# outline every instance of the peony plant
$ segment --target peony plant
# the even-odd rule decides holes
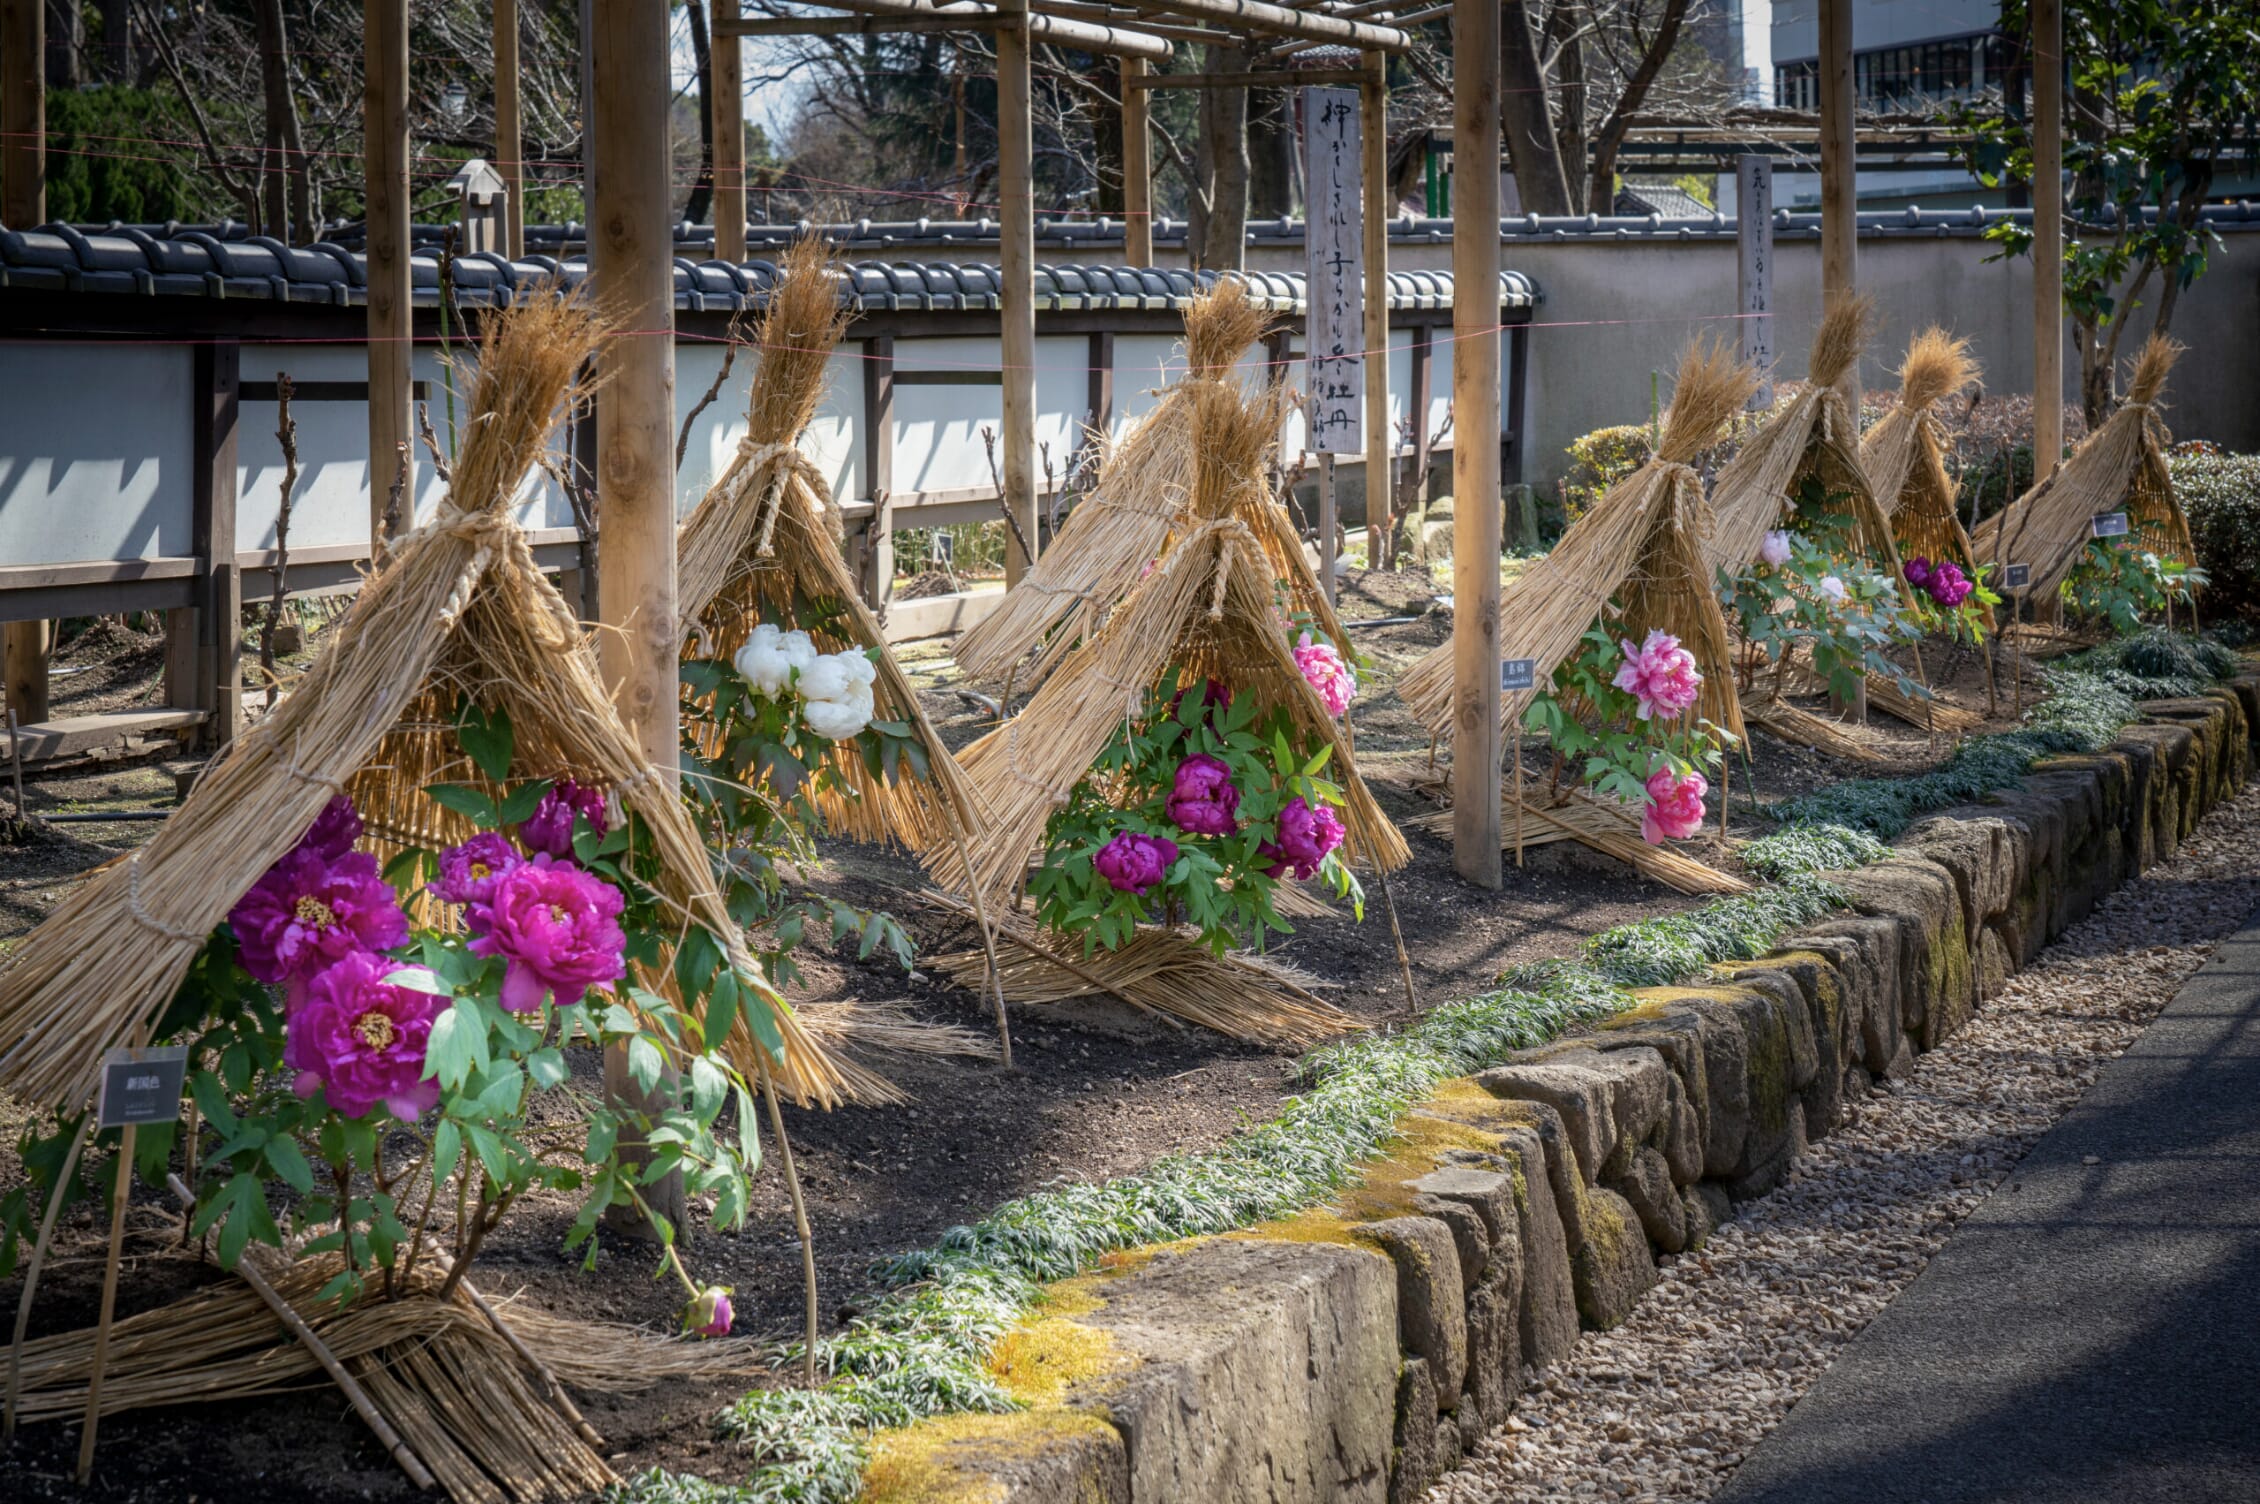
[[[1653,629],[1638,644],[1603,621],[1586,632],[1578,653],[1556,667],[1548,688],[1533,697],[1524,724],[1547,738],[1556,756],[1556,777],[1573,768],[1595,793],[1641,808],[1643,836],[1651,845],[1691,837],[1701,828],[1707,781],[1702,769],[1716,770],[1731,736],[1711,722],[1694,715],[1703,679],[1692,653],[1670,633]]]
[[[579,1197],[565,1243],[595,1262],[597,1220],[612,1206],[636,1207],[654,1224],[667,1266],[697,1295],[674,1244],[679,1230],[647,1203],[642,1188],[678,1170],[719,1227],[741,1224],[760,1157],[750,1084],[719,1046],[740,1019],[772,1054],[783,1047],[762,982],[698,958],[721,949],[659,897],[653,847],[600,789],[517,775],[508,718],[465,704],[455,725],[484,782],[432,785],[427,795],[468,819],[476,833],[444,851],[402,849],[380,871],[350,799],[333,799],[300,841],[243,895],[198,955],[153,1037],[189,1046],[186,1091],[196,1111],[185,1123],[141,1130],[141,1173],[156,1180],[177,1162],[194,1186],[193,1235],[213,1234],[218,1258],[231,1268],[253,1242],[340,1259],[325,1300],[396,1293],[441,1254],[452,1286],[512,1208],[538,1193]],[[33,1182],[0,1205],[4,1267],[58,1172],[74,1119],[26,1145]],[[649,1106],[624,1106],[583,1085],[571,1057],[576,1043],[621,1048]],[[672,951],[678,1002],[652,990]],[[735,1132],[720,1126],[734,1103]]]
[[[1214,953],[1292,929],[1276,912],[1272,896],[1280,882],[1317,880],[1354,903],[1362,917],[1362,890],[1342,859],[1342,789],[1323,778],[1332,748],[1304,755],[1292,717],[1210,680],[1193,689],[1172,667],[1047,825],[1045,853],[1029,887],[1041,919],[1060,932],[1083,936],[1086,949],[1120,947],[1145,923],[1188,924]],[[1325,669],[1338,683],[1349,674],[1336,656]]]

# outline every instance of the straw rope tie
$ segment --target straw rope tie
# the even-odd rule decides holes
[[[139,893],[141,870],[140,861],[144,848],[137,848],[127,860],[127,907],[129,915],[140,925],[161,937],[182,941],[202,941],[209,928],[182,927],[178,928],[166,925],[149,914],[144,906]]]
[[[757,442],[749,435],[739,441],[739,475],[734,487],[733,503],[740,500],[758,477],[766,481],[775,471],[774,484],[779,492],[795,473],[806,481],[824,513],[828,526],[836,535],[841,531],[843,520],[826,482],[811,460],[791,442]],[[762,528],[754,551],[764,558],[773,552],[774,534],[782,506],[770,505],[763,507]]]

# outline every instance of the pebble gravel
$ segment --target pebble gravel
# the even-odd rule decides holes
[[[1772,1194],[1745,1206],[1701,1251],[1662,1262],[1662,1279],[1617,1330],[1586,1336],[1569,1358],[1537,1378],[1508,1420],[1426,1495],[1427,1504],[1578,1500],[1693,1501],[1709,1499],[1854,1336],[1923,1268],[1948,1237],[2161,1010],[2216,946],[2260,907],[2260,785],[2210,815],[2172,858],[2120,890],[2016,977],[1943,1047],[1920,1058],[1908,1079],[1880,1083]]]

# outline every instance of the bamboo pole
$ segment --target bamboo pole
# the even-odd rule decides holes
[[[1500,13],[1496,0],[1456,0],[1454,17],[1453,108],[1455,179],[1453,254],[1455,284],[1453,369],[1454,473],[1454,722],[1451,776],[1454,808],[1454,866],[1464,879],[1492,890],[1501,886],[1501,766],[1499,605],[1503,518],[1500,484],[1499,171],[1501,132],[1499,55]]]
[[[495,164],[507,188],[504,254],[514,261],[524,256],[523,137],[521,95],[520,34],[518,0],[494,0],[493,23],[493,61],[495,80]]]
[[[137,1127],[129,1122],[121,1128],[111,1205],[111,1221],[75,1478],[82,1488],[88,1483],[93,1465],[100,1413],[100,1399],[113,1321],[126,1215],[128,1210]]]
[[[1134,56],[1165,63],[1173,53],[1170,42],[1155,34],[1040,13],[1030,14],[1025,7],[1014,13],[1007,7],[965,3],[933,4],[926,0],[824,0],[826,6],[892,22],[868,27],[836,27],[837,18],[793,17],[774,23],[763,17],[732,21],[732,30],[739,35],[767,35],[952,31],[972,33],[999,32],[1024,24],[1028,35],[1038,42],[1104,55]]]
[[[1040,550],[1038,509],[1034,481],[1036,391],[1034,303],[1034,210],[1032,174],[1031,74],[1026,0],[1004,0],[998,10],[1012,23],[999,27],[996,44],[999,148],[1003,488],[1005,509],[1017,525],[1006,542],[1007,587],[1016,586]]]
[[[0,0],[0,224],[19,231],[33,229],[46,221],[44,170],[45,55],[45,6],[42,0]],[[45,720],[48,715],[47,623],[39,620],[0,623],[0,663],[4,663],[5,697],[23,723]]]
[[[1150,95],[1137,84],[1148,73],[1145,59],[1126,57],[1121,62],[1125,227],[1124,261],[1128,267],[1145,268],[1153,265],[1152,163],[1149,119]]]
[[[11,1442],[15,1433],[22,1378],[22,1355],[30,1317],[57,1217],[74,1177],[82,1150],[95,1122],[94,1110],[84,1111],[72,1143],[58,1167],[26,1272],[25,1281],[19,1300],[11,1344],[4,1411],[0,1411],[0,1442]]]
[[[605,386],[597,410],[597,484],[599,499],[598,660],[615,703],[650,766],[671,778],[678,763],[679,693],[674,442],[673,244],[670,220],[668,114],[670,95],[668,11],[636,0],[593,0],[588,46],[592,71],[589,249],[591,280],[620,331],[598,353]],[[654,1106],[632,1079],[623,1047],[614,1047],[605,1058],[605,1088],[611,1098],[649,1109]],[[646,1189],[646,1200],[679,1231],[684,1230],[685,1191],[679,1174]],[[654,1097],[671,1096],[670,1084],[662,1080]]]
[[[2057,468],[2063,452],[2063,194],[2062,175],[2063,73],[2061,0],[2033,0],[2030,16],[2032,28],[2032,69],[2034,325],[2034,484],[2045,482]]]
[[[364,0],[365,71],[363,110],[367,285],[368,451],[371,457],[370,528],[373,549],[382,551],[390,456],[413,453],[415,434],[410,424],[412,336],[410,244],[407,0]],[[414,500],[413,464],[410,459],[401,526],[410,526]]]
[[[1361,120],[1364,287],[1365,407],[1367,568],[1378,569],[1386,562],[1388,529],[1393,508],[1396,436],[1389,418],[1388,236],[1389,200],[1386,111],[1386,61],[1382,53],[1370,52],[1364,55],[1360,88]],[[1332,600],[1333,582],[1327,586]]]
[[[743,51],[741,36],[721,26],[722,12],[718,8],[710,53],[713,101],[713,184],[712,209],[716,258],[735,266],[747,260]],[[739,0],[716,0],[733,18],[739,10]]]
[[[1329,42],[1355,48],[1401,52],[1411,48],[1411,35],[1395,26],[1378,25],[1293,9],[1261,0],[1123,0],[1123,8],[1144,15],[1198,18],[1231,33],[1267,32],[1312,41]],[[842,0],[825,0],[836,5]]]
[[[1318,555],[1321,590],[1329,606],[1335,605],[1337,598],[1336,567],[1340,532],[1339,505],[1336,487],[1336,457],[1332,452],[1319,455],[1318,502]]]

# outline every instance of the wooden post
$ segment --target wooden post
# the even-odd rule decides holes
[[[1819,0],[1819,75],[1823,310],[1840,297],[1854,295],[1857,287],[1857,227],[1852,0]],[[1856,425],[1860,407],[1861,381],[1856,361],[1840,386]]]
[[[111,1220],[107,1252],[76,1472],[76,1482],[82,1487],[88,1483],[92,1470],[100,1410],[100,1397],[110,1340],[136,1139],[136,1124],[128,1123],[121,1128],[111,1206]]]
[[[1394,498],[1396,433],[1390,422],[1389,386],[1390,382],[1387,229],[1390,197],[1387,166],[1386,88],[1385,57],[1376,51],[1364,55],[1361,91],[1361,127],[1365,280],[1364,317],[1365,376],[1367,568],[1380,569],[1387,560],[1388,534]]]
[[[0,0],[0,225],[19,231],[35,228],[46,221],[44,182],[45,6],[42,0]],[[44,720],[48,714],[48,623],[36,620],[0,624],[0,674],[4,674],[6,700],[24,724]]]
[[[871,569],[866,599],[872,610],[883,613],[890,597],[894,563],[890,496],[893,488],[893,464],[894,336],[881,334],[864,341],[863,377],[864,389],[864,488],[875,506],[869,533]]]
[[[495,78],[495,164],[507,188],[504,254],[513,261],[524,256],[523,136],[520,81],[520,27],[517,0],[493,0],[493,62]]]
[[[645,0],[594,0],[586,45],[591,60],[590,275],[596,293],[626,332],[608,340],[599,356],[606,378],[597,415],[597,450],[600,664],[618,708],[649,764],[669,777],[678,764],[678,631],[676,589],[673,240],[670,219],[668,112],[670,96],[668,11]],[[607,1050],[604,1086],[614,1100],[647,1105],[628,1070],[624,1047]],[[686,1192],[678,1175],[647,1189],[646,1199],[682,1233]]]
[[[1761,378],[1746,407],[1753,412],[1772,407],[1775,360],[1773,317],[1774,248],[1772,167],[1769,159],[1756,155],[1741,155],[1736,160],[1737,189],[1739,347],[1742,359],[1757,369]]]
[[[216,750],[232,743],[241,727],[241,581],[237,561],[237,435],[240,399],[240,344],[225,340],[195,347],[192,426],[192,527],[198,558],[199,587],[194,615],[198,660],[194,705],[209,714],[202,730],[202,744]]]
[[[713,101],[712,215],[716,234],[716,258],[736,266],[747,258],[746,234],[747,214],[744,156],[745,134],[744,121],[743,40],[738,33],[719,23],[738,16],[739,0],[717,0],[710,55]]]
[[[2030,15],[2032,30],[2032,91],[2033,188],[2035,484],[2047,480],[2059,464],[2063,447],[2063,193],[2062,176],[2063,72],[2061,0],[2033,0]]]
[[[1120,61],[1120,74],[1124,171],[1125,234],[1124,265],[1134,268],[1148,268],[1154,264],[1151,153],[1148,92],[1135,81],[1145,78],[1148,66],[1145,59],[1126,57]]]
[[[364,0],[365,77],[363,107],[366,216],[368,416],[370,471],[370,533],[373,554],[382,551],[385,508],[402,444],[413,454],[414,431],[410,425],[412,334],[410,240],[407,0]],[[403,496],[401,526],[411,526],[415,496],[412,459]]]
[[[1003,502],[1032,551],[1040,548],[1034,477],[1036,386],[1033,285],[1034,245],[1030,52],[1026,24],[1028,0],[1000,0],[997,11],[1004,20],[996,35],[999,155],[1003,487]],[[1019,539],[1008,534],[1006,545],[1007,587],[1017,584],[1035,559],[1022,556]]]
[[[1454,816],[1454,867],[1464,879],[1492,890],[1502,886],[1500,658],[1498,635],[1503,515],[1500,485],[1500,310],[1499,162],[1501,146],[1499,49],[1500,11],[1496,0],[1454,0],[1453,155],[1458,170],[1453,199],[1454,343],[1453,347],[1454,473],[1454,716],[1451,776]]]
[[[1340,531],[1338,496],[1336,490],[1336,456],[1328,451],[1319,455],[1318,500],[1318,547],[1319,571],[1323,593],[1330,606],[1336,602],[1337,590],[1336,566]]]

